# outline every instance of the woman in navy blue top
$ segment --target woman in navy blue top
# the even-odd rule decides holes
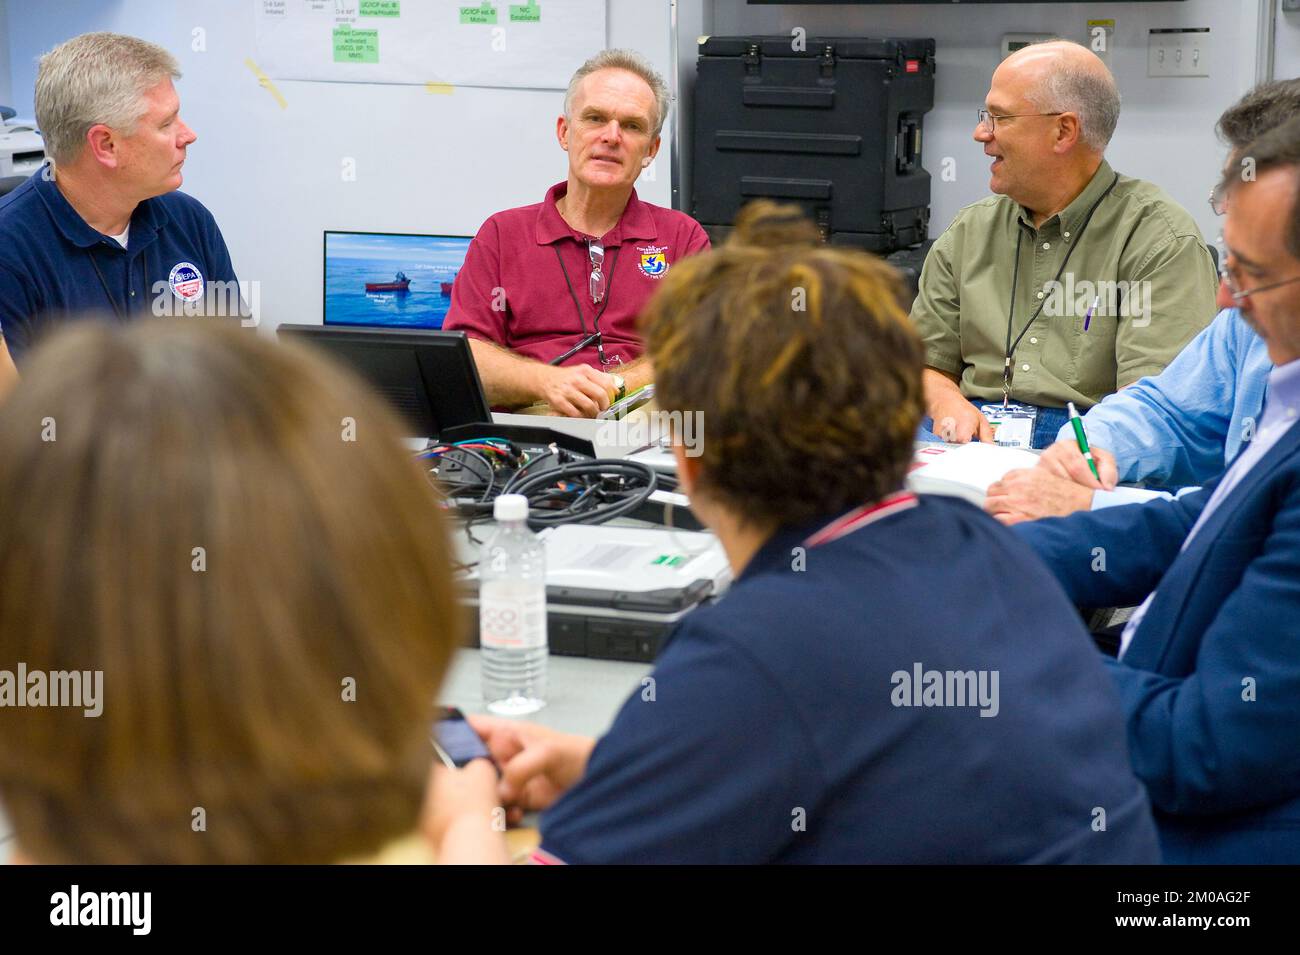
[[[653,683],[633,694],[599,743],[492,718],[474,720],[504,770],[499,788],[459,786],[459,800],[441,801],[434,827],[453,825],[457,811],[482,813],[498,796],[512,806],[544,809],[538,862],[887,862],[891,863],[1156,862],[1159,855],[1146,792],[1131,771],[1117,695],[1076,612],[1046,568],[1007,530],[966,502],[903,491],[921,408],[921,346],[898,302],[898,279],[884,263],[861,253],[817,245],[815,229],[782,206],[751,207],[728,247],[678,263],[642,318],[663,409],[702,416],[703,454],[689,458],[677,447],[679,476],[698,516],[720,536],[737,578],[724,598],[684,619],[655,665]]]

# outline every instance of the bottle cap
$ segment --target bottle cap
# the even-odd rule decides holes
[[[527,497],[523,495],[511,494],[497,496],[494,503],[493,516],[496,521],[521,521],[527,518],[529,508]]]

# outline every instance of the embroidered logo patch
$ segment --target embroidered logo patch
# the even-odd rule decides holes
[[[639,257],[638,268],[646,276],[657,279],[662,277],[669,270],[669,264],[666,257],[667,247],[638,247]]]
[[[171,289],[176,296],[186,302],[190,302],[200,299],[204,292],[204,280],[199,270],[193,263],[183,261],[176,264],[169,273],[169,284]]]

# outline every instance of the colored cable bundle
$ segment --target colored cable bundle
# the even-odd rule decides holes
[[[586,459],[566,460],[573,454],[551,443],[547,451],[528,453],[515,443],[501,438],[486,437],[433,446],[418,453],[417,457],[440,462],[430,471],[446,491],[461,500],[447,502],[466,522],[466,530],[472,541],[471,525],[490,518],[495,497],[506,492],[528,496],[530,505],[529,524],[534,530],[566,523],[598,524],[632,512],[646,502],[659,484],[655,470],[643,464],[621,460]],[[447,463],[456,464],[456,481],[447,481]],[[537,471],[536,466],[553,458],[556,464]],[[465,481],[459,471],[472,475],[475,480]]]
[[[650,498],[658,485],[655,470],[637,462],[598,459],[566,464],[521,478],[518,474],[508,483],[502,493],[522,494],[530,498],[529,526],[538,529],[569,523],[599,524],[634,511]]]

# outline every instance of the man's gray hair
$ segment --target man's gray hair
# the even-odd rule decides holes
[[[84,145],[86,133],[93,125],[103,124],[130,134],[147,109],[142,94],[167,78],[179,78],[181,74],[176,59],[161,47],[137,38],[104,32],[82,34],[52,49],[40,58],[35,90],[35,114],[48,153],[56,163],[74,161]]]
[[[645,57],[634,51],[626,49],[606,49],[588,59],[574,74],[569,83],[564,100],[564,116],[571,119],[571,105],[577,89],[584,78],[596,71],[607,69],[620,69],[635,74],[647,83],[654,95],[657,114],[654,120],[653,138],[659,136],[669,109],[669,92],[665,81]]]
[[[1121,97],[1113,77],[1108,69],[1090,69],[1081,64],[1062,58],[1052,68],[1044,83],[1031,92],[1028,98],[1043,112],[1071,112],[1076,114],[1080,123],[1080,137],[1087,146],[1099,152],[1104,151],[1113,135],[1120,113]],[[1048,42],[1074,42],[1060,39]]]

